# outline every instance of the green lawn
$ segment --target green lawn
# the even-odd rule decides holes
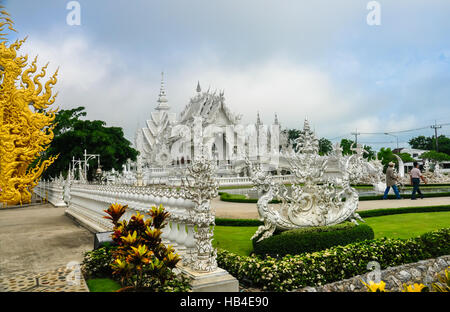
[[[433,212],[429,213],[415,213],[391,215],[376,217],[365,218],[366,223],[372,227],[375,233],[375,238],[385,237],[396,238],[408,238],[417,236],[424,233],[442,228],[450,227],[450,212]],[[213,245],[240,255],[249,255],[253,248],[250,238],[258,228],[256,227],[215,226]]]
[[[216,226],[214,230],[214,235],[213,246],[223,249],[228,250],[235,253],[243,255],[249,255],[253,248],[252,243],[250,239],[256,231],[258,227],[234,226]]]
[[[86,280],[86,282],[91,293],[92,292],[113,292],[121,288],[120,284],[117,282],[111,279],[107,278],[94,278],[96,279],[92,279]]]
[[[391,215],[385,216],[366,218],[365,220],[368,225],[372,227],[375,233],[375,238],[385,237],[400,238],[408,238],[420,235],[427,232],[442,228],[450,227],[450,212],[434,212],[430,213],[415,213]]]

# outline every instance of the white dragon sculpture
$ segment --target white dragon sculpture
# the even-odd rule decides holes
[[[327,156],[318,156],[317,144],[314,144],[316,139],[309,129],[309,125],[305,122],[302,145],[298,152],[290,156],[290,162],[291,172],[295,175],[295,180],[291,187],[290,196],[287,188],[282,184],[275,183],[270,175],[259,166],[254,164],[247,159],[246,161],[252,181],[259,194],[257,205],[260,221],[265,222],[258,229],[251,239],[255,239],[259,242],[271,236],[277,230],[289,230],[304,227],[322,226],[338,224],[347,220],[357,223],[357,220],[363,221],[356,212],[359,197],[357,191],[350,186],[350,179],[347,167],[349,163],[345,158],[341,158],[342,176],[323,178],[327,165]],[[282,201],[280,206],[268,205],[274,197]]]

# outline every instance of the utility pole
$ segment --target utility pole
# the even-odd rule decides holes
[[[351,132],[351,135],[355,135],[355,144],[357,147],[358,141],[358,135],[360,135],[360,134],[357,130],[356,128],[356,132]]]
[[[437,123],[435,119],[435,124],[430,127],[435,130],[435,134],[436,146],[436,152],[439,152],[438,139],[437,129],[442,128],[442,125],[437,125]]]

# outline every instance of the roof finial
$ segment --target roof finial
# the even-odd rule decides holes
[[[259,116],[259,111],[257,111],[257,119],[256,123],[257,125],[261,125],[260,114]]]
[[[201,89],[199,81],[198,82],[196,89],[197,93],[200,93],[201,91]]]
[[[275,118],[274,123],[275,125],[279,125],[279,123],[277,113],[275,113]]]
[[[158,110],[166,110],[170,109],[169,105],[167,104],[168,100],[167,101],[166,94],[164,80],[164,72],[161,72],[161,83],[159,96],[157,102],[158,102],[158,106],[155,108]]]

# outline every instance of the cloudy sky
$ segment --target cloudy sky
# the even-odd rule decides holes
[[[255,122],[257,110],[265,123],[272,123],[276,111],[284,128],[301,128],[306,115],[319,136],[339,140],[357,129],[362,133],[380,133],[428,127],[433,123],[450,123],[450,0],[379,0],[381,25],[370,26],[367,22],[367,0],[317,0],[313,1],[285,0],[78,0],[81,7],[81,26],[69,26],[66,21],[68,0],[8,0],[3,2],[14,19],[18,37],[30,36],[22,52],[38,56],[41,64],[50,61],[50,68],[60,67],[59,81],[56,88],[60,93],[57,102],[62,109],[86,106],[89,119],[103,119],[110,125],[123,127],[127,138],[133,140],[135,130],[144,123],[156,105],[161,71],[165,72],[168,99],[173,111],[179,113],[194,94],[198,80],[203,89],[224,90],[227,105],[235,112],[243,115],[243,122]],[[359,140],[376,148],[396,145],[394,136],[362,134]],[[406,147],[409,138],[420,134],[432,136],[433,130],[429,128],[418,131],[397,133],[400,146]],[[444,126],[440,133],[450,135],[450,126]]]

